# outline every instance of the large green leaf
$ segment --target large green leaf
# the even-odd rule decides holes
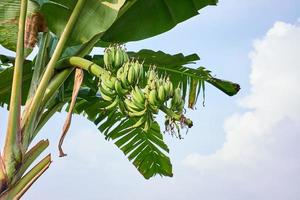
[[[10,100],[12,83],[13,77],[13,73],[14,67],[10,67],[1,71],[0,69],[0,106],[4,106],[4,104],[9,104]],[[29,89],[32,76],[32,62],[30,61],[25,61],[24,67],[23,69],[22,88],[22,105],[24,105],[25,104]]]
[[[161,133],[159,125],[155,122],[154,122],[148,132],[143,132],[142,128],[130,129],[129,127],[136,123],[137,119],[133,118],[129,118],[120,113],[118,109],[115,109],[108,111],[104,109],[109,103],[109,102],[104,101],[97,95],[93,89],[88,89],[86,79],[84,85],[79,94],[74,110],[76,113],[85,115],[89,120],[96,124],[100,131],[105,135],[107,140],[111,139],[115,141],[116,144],[134,165],[143,176],[147,179],[151,178],[157,174],[163,176],[172,176],[172,166],[169,159],[166,154],[169,150],[167,146],[163,141],[163,137]],[[93,85],[95,83],[88,83]]]
[[[122,42],[135,41],[151,37],[162,33],[167,31],[171,29],[179,23],[184,21],[198,14],[198,10],[209,5],[216,5],[217,0],[148,0],[147,1],[141,0],[127,0],[125,5],[122,8],[119,15],[117,20],[113,24],[105,33],[102,38],[103,41],[116,42]]]
[[[88,0],[85,4],[77,21],[74,29],[70,37],[69,41],[69,45],[73,45],[85,43],[91,39],[96,35],[105,32],[111,25],[117,17],[120,8],[124,4],[125,0],[108,0],[104,1],[94,0]],[[59,37],[63,31],[66,24],[76,4],[77,0],[53,0],[42,4],[42,8],[41,10],[46,19],[48,25],[51,31],[55,33]]]
[[[192,63],[200,59],[199,58],[198,55],[194,54],[186,56],[182,54],[178,54],[174,55],[167,54],[161,51],[156,52],[151,50],[146,49],[135,53],[133,52],[129,52],[130,57],[134,58],[144,63],[144,67],[148,68],[152,65],[155,65],[158,72],[162,75],[167,74],[175,85],[175,86],[180,85],[183,89],[183,96],[185,97],[187,93],[189,88],[189,100],[193,106],[195,104],[199,94],[202,89],[204,93],[205,85],[205,81],[211,84],[225,93],[230,96],[236,95],[240,88],[238,84],[228,81],[215,78],[211,75],[209,70],[206,70],[203,66],[196,69],[184,66]]]
[[[16,0],[1,0],[0,3],[0,45],[10,50],[15,51],[16,49],[17,38],[18,30],[18,22],[20,6],[20,1]],[[27,16],[32,14],[37,8],[37,4],[31,1],[29,1],[27,11]],[[29,53],[28,51],[27,54]]]

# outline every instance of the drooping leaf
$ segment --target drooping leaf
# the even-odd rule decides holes
[[[163,176],[172,176],[172,166],[170,160],[166,154],[169,150],[166,144],[164,143],[162,134],[161,133],[159,125],[155,122],[153,122],[150,128],[146,133],[141,128],[131,129],[129,127],[136,123],[137,120],[133,118],[126,118],[122,117],[122,114],[115,111],[109,113],[108,117],[103,122],[98,124],[99,130],[105,134],[107,139],[113,139],[115,143],[123,152],[134,165],[143,176],[147,179],[151,178],[157,174]]]
[[[120,8],[124,4],[125,0],[109,0],[105,1],[93,0],[87,0],[85,4],[77,21],[75,27],[69,40],[69,46],[80,44],[87,42],[91,39],[96,35],[105,32],[111,25],[117,17]],[[65,0],[53,0],[48,2],[43,2],[41,10],[46,19],[49,28],[53,32],[59,37],[63,31],[66,24],[75,6],[77,1]]]
[[[121,10],[117,20],[113,24],[104,34],[102,38],[103,41],[112,42],[124,42],[141,40],[147,38],[160,34],[167,31],[171,29],[179,23],[184,21],[194,16],[199,14],[197,11],[209,5],[216,5],[217,0],[179,0],[175,1],[157,0],[150,0],[146,1],[142,0],[128,0]]]
[[[236,94],[237,94],[240,89],[240,86],[237,84],[230,81],[218,79],[216,78],[211,78],[208,82],[225,93],[230,96],[232,96]]]
[[[235,95],[239,90],[239,85],[235,83],[228,81],[217,79],[211,75],[209,70],[205,69],[204,67],[200,67],[196,69],[189,67],[187,67],[184,65],[191,64],[199,59],[199,56],[195,54],[185,56],[182,54],[171,55],[160,51],[157,52],[149,50],[142,50],[136,53],[132,52],[129,52],[130,57],[138,60],[144,63],[145,69],[147,69],[153,65],[155,65],[160,75],[168,75],[176,88],[179,84],[183,89],[183,97],[185,98],[187,94],[189,88],[193,87],[198,90],[194,104],[195,104],[198,98],[200,91],[202,91],[204,97],[204,93],[205,81],[213,85],[220,90],[230,96]]]
[[[147,49],[143,49],[138,52],[128,52],[129,57],[133,57],[146,64],[160,66],[166,66],[168,67],[182,65],[191,64],[195,62],[196,61],[200,60],[199,56],[197,54],[193,54],[186,56],[185,56],[181,53],[173,55],[168,54],[161,51],[156,52],[152,50]]]
[[[197,89],[197,85],[199,87],[198,81],[199,83],[199,81],[192,78],[191,81],[189,93],[188,107],[192,109],[193,109],[196,102],[196,97],[197,97],[196,93]]]

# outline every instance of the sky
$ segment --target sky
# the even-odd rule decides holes
[[[216,77],[240,83],[242,90],[234,97],[229,97],[207,84],[205,108],[198,104],[196,111],[190,111],[186,114],[194,120],[194,126],[181,141],[167,135],[163,136],[170,148],[170,156],[173,166],[174,178],[156,177],[146,181],[112,142],[107,142],[94,125],[80,116],[74,116],[71,128],[65,141],[64,148],[69,155],[65,158],[58,158],[57,144],[66,113],[57,114],[41,132],[38,139],[49,138],[51,145],[47,152],[52,152],[53,162],[48,170],[32,187],[23,199],[28,200],[39,200],[43,194],[44,200],[57,199],[87,199],[92,200],[103,199],[108,200],[127,199],[162,200],[167,199],[180,200],[184,199],[193,200],[205,199],[210,200],[253,200],[283,200],[300,200],[300,156],[300,150],[298,146],[300,139],[300,91],[298,87],[300,83],[300,60],[298,59],[300,50],[300,1],[296,0],[257,0],[222,0],[217,7],[213,6],[201,10],[201,14],[179,25],[167,33],[145,40],[127,44],[127,49],[133,51],[144,49],[162,50],[169,53],[199,54],[201,59],[194,67],[204,66],[212,71]],[[7,111],[0,109],[0,135],[2,140],[6,125]],[[1,47],[0,53],[6,53]]]

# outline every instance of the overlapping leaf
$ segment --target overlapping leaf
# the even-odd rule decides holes
[[[179,23],[184,21],[198,14],[198,10],[209,5],[216,5],[217,0],[179,0],[175,1],[157,0],[150,0],[146,1],[142,0],[127,0],[125,5],[121,9],[117,20],[113,24],[105,33],[102,38],[103,41],[114,42],[124,42],[141,40],[147,38],[160,34],[167,31],[171,29]]]
[[[140,61],[140,62],[144,62],[144,66],[148,68],[154,64],[161,75],[168,75],[172,81],[176,85],[174,86],[180,85],[183,89],[183,96],[185,97],[189,89],[189,101],[192,106],[193,107],[197,100],[201,90],[204,92],[205,88],[205,82],[208,82],[228,95],[233,96],[238,92],[240,88],[238,84],[228,81],[215,78],[211,76],[210,71],[205,69],[204,67],[200,67],[196,69],[184,66],[192,63],[200,59],[199,58],[198,55],[194,54],[186,56],[182,54],[178,54],[174,55],[167,54],[161,51],[156,52],[151,50],[142,50],[136,53],[130,51],[129,54],[130,56]]]
[[[79,16],[74,29],[70,37],[69,41],[69,45],[81,44],[86,42],[96,35],[105,32],[111,25],[117,17],[120,8],[124,4],[125,0],[109,0],[105,1],[93,0],[87,0]],[[60,36],[63,31],[66,24],[77,2],[76,0],[73,1],[69,0],[52,0],[50,1],[43,2],[41,11],[45,17],[50,30],[58,36]]]
[[[151,178],[157,174],[163,176],[172,176],[172,166],[169,159],[166,154],[169,150],[167,146],[163,141],[163,138],[159,126],[155,121],[152,125],[148,132],[143,132],[141,128],[131,129],[129,127],[136,123],[136,119],[126,117],[116,110],[104,111],[103,107],[107,106],[107,102],[103,101],[99,97],[87,95],[92,91],[82,89],[78,96],[79,98],[76,104],[75,109],[76,112],[86,115],[88,119],[95,123],[108,140],[111,139],[115,141],[116,146],[122,150],[122,151],[134,165],[143,176],[147,179]]]

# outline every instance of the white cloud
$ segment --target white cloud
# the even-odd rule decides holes
[[[197,170],[201,175],[202,181],[206,182],[207,189],[215,188],[218,194],[212,194],[209,199],[262,199],[271,199],[275,200],[284,199],[295,200],[300,198],[300,192],[298,187],[300,184],[300,178],[299,174],[300,168],[300,152],[299,148],[300,138],[300,59],[299,55],[300,49],[300,26],[289,24],[282,22],[277,22],[274,25],[263,38],[254,42],[254,51],[249,54],[252,62],[250,80],[252,88],[250,94],[240,102],[241,106],[249,111],[241,114],[235,114],[227,119],[224,126],[226,134],[226,141],[223,147],[214,154],[209,156],[204,156],[197,153],[189,155],[184,161],[184,164]]]

